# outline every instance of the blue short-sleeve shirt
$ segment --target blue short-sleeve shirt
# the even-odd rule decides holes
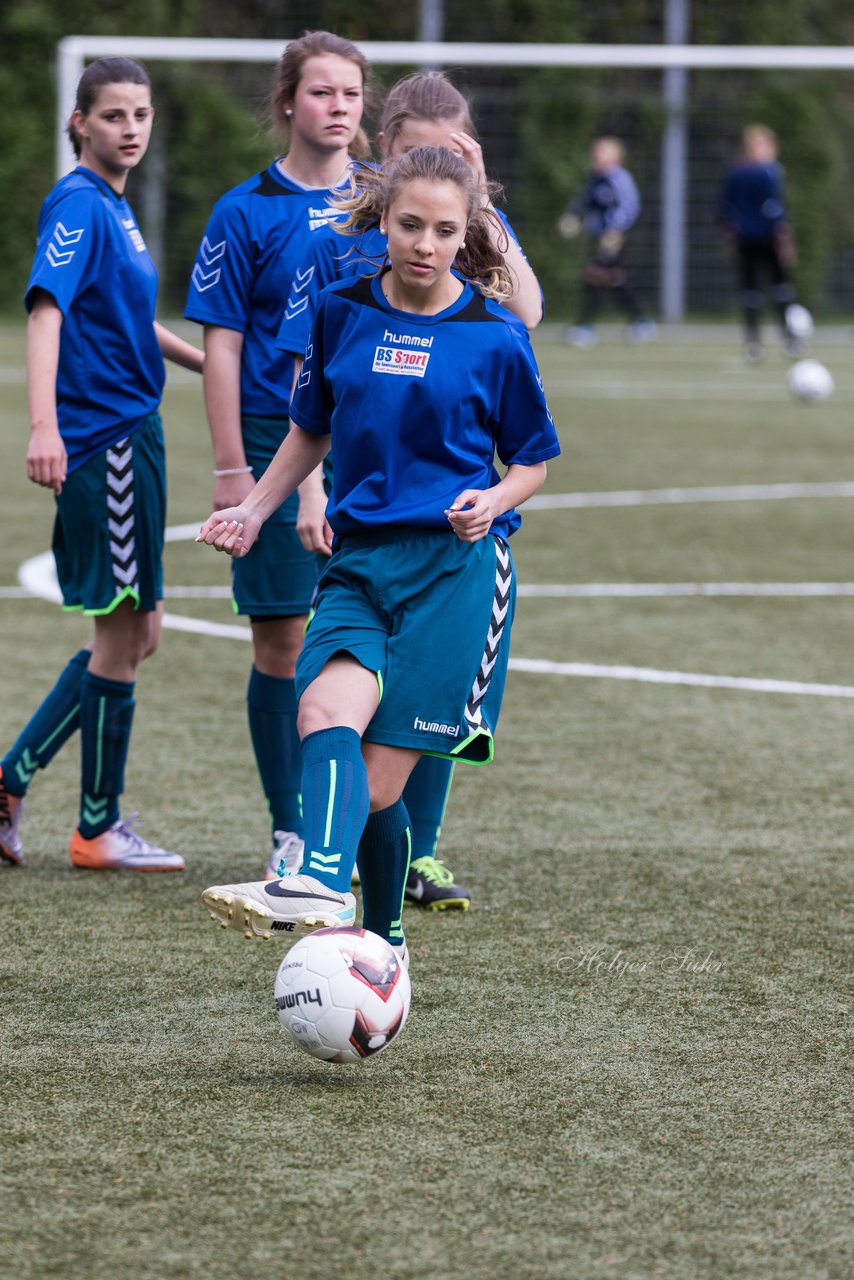
[[[331,434],[335,471],[327,518],[336,534],[391,525],[448,529],[445,512],[464,489],[489,489],[501,479],[493,463],[532,465],[556,456],[560,449],[527,331],[521,321],[466,283],[454,304],[436,315],[418,315],[393,309],[384,297],[379,276],[332,284],[321,292],[300,378],[291,408],[292,422],[312,434]],[[522,523],[513,510],[496,520],[492,531],[505,538]]]
[[[63,314],[56,386],[58,425],[67,452],[69,473],[134,430],[159,404],[165,379],[164,363],[153,326],[157,293],[157,273],[128,202],[92,171],[80,166],[56,185],[44,202],[39,219],[37,247],[24,301],[31,311],[38,289],[50,294]]]

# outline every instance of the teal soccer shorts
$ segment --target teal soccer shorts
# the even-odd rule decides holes
[[[296,692],[300,697],[336,653],[348,652],[366,669],[376,672],[381,692],[380,704],[365,733],[364,740],[480,764],[487,763],[493,756],[493,735],[498,719],[506,676],[511,626],[515,607],[515,577],[509,549],[503,541],[491,535],[474,543],[461,542],[452,532],[389,527],[374,532],[344,535],[319,580],[316,604],[296,670]]]
[[[130,598],[139,610],[154,611],[163,595],[162,559],[166,512],[166,470],[162,426],[159,414],[149,415],[133,432],[71,473],[57,498],[52,547],[65,608],[91,615],[109,614],[123,599]]]
[[[317,574],[316,557],[303,547],[296,530],[299,497],[294,493],[266,520],[259,539],[249,555],[232,562],[232,584],[235,612],[258,619],[308,615]],[[289,429],[288,419],[269,419],[244,416],[242,420],[244,448],[256,482],[263,474]]]

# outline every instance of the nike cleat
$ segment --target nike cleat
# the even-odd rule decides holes
[[[72,864],[80,868],[102,870],[169,871],[182,871],[185,866],[184,858],[179,855],[162,849],[148,842],[132,829],[137,814],[133,814],[127,821],[120,819],[104,832],[93,838],[84,838],[76,828],[71,840],[70,855]]]
[[[459,909],[465,911],[470,907],[470,891],[454,883],[453,874],[442,861],[430,856],[423,856],[414,860],[410,865],[405,891],[405,900],[429,910]]]
[[[7,791],[3,782],[2,769],[0,769],[0,859],[12,865],[20,865],[24,862],[22,842],[19,833],[19,825],[23,810],[23,798],[12,794]]]
[[[223,927],[240,929],[247,938],[257,937],[270,938],[276,932],[292,934],[299,928],[310,929],[321,927],[351,926],[355,919],[356,900],[352,894],[329,889],[318,880],[304,873],[275,880],[215,886],[203,891],[202,898],[213,919]]]
[[[273,832],[274,847],[263,877],[265,881],[281,878],[285,876],[297,874],[302,866],[304,850],[304,841],[294,832],[277,830]]]

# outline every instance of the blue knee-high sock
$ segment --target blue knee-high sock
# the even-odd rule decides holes
[[[449,797],[454,770],[454,762],[440,757],[422,756],[411,773],[403,792],[403,800],[409,815],[412,833],[412,859],[435,855]]]
[[[91,839],[110,827],[119,818],[119,799],[124,789],[124,770],[128,752],[134,708],[134,683],[114,680],[94,675],[87,670],[81,684],[80,709],[82,785],[79,831],[84,838]]]
[[[305,850],[302,871],[341,893],[349,890],[360,838],[368,812],[369,800],[367,773],[362,755],[360,734],[349,728],[338,727],[310,733],[302,742],[302,784]]]
[[[297,701],[293,679],[280,678],[261,673],[253,665],[247,691],[248,715],[250,731],[262,787],[268,803],[274,831],[292,831],[303,835],[303,820],[300,787],[301,758],[299,736],[297,730]]]
[[[369,815],[359,846],[358,859],[363,901],[363,927],[376,933],[395,946],[403,943],[402,913],[403,901],[412,845],[409,816],[402,798],[388,808]]]
[[[14,796],[24,796],[37,769],[46,767],[80,725],[80,697],[81,683],[91,655],[89,649],[82,649],[70,660],[60,675],[54,687],[40,705],[1,762],[5,789]]]

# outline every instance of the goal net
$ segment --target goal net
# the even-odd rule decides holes
[[[640,45],[483,45],[363,43],[381,94],[398,77],[422,66],[442,67],[470,96],[490,175],[505,184],[507,213],[542,283],[551,320],[565,319],[574,312],[585,245],[562,240],[555,229],[559,214],[584,180],[590,139],[601,134],[619,135],[642,196],[643,214],[627,245],[628,265],[645,309],[671,318],[732,312],[735,305],[732,269],[715,215],[723,173],[737,154],[742,126],[758,120],[777,131],[791,214],[799,244],[798,285],[806,300],[820,315],[849,311],[854,293],[853,204],[845,157],[854,151],[854,126],[847,75],[833,73],[854,68],[854,50]],[[264,119],[273,68],[284,41],[66,38],[58,48],[57,160],[60,173],[74,162],[62,129],[84,61],[109,52],[139,57],[149,65],[158,115],[151,151],[129,185],[129,195],[160,270],[163,311],[180,311],[195,250],[212,205],[221,193],[270,161],[276,152]]]

